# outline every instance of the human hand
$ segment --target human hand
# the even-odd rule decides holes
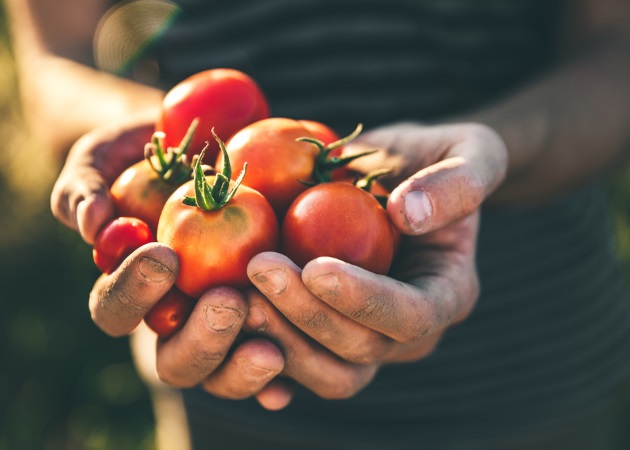
[[[368,148],[379,149],[375,153],[354,160],[350,167],[363,173],[385,168],[390,169],[392,173],[378,179],[393,190],[387,207],[391,218],[402,233],[412,235],[423,234],[443,227],[477,211],[480,206],[504,181],[508,164],[508,153],[502,138],[492,129],[482,124],[468,123],[427,126],[410,123],[401,123],[368,131],[346,146],[346,153],[358,153]]]
[[[53,188],[51,196],[51,208],[54,216],[68,227],[77,231],[87,243],[93,244],[97,234],[106,223],[114,218],[114,208],[109,193],[109,188],[116,178],[128,167],[143,158],[145,143],[150,142],[155,123],[151,117],[138,117],[127,121],[96,129],[82,136],[72,147],[69,152],[63,168]]]
[[[287,361],[283,374],[325,398],[345,398],[355,394],[370,382],[382,364],[419,360],[430,353],[448,328],[465,319],[475,304],[479,289],[474,258],[481,203],[500,183],[504,176],[506,163],[506,150],[499,136],[483,126],[469,125],[422,128],[406,124],[374,131],[365,135],[361,143],[389,149],[384,155],[375,155],[373,168],[394,162],[395,181],[407,176],[393,191],[388,202],[388,211],[393,222],[407,236],[389,276],[377,275],[333,258],[321,257],[310,262],[301,270],[285,257],[277,253],[263,253],[251,260],[248,271],[253,282],[266,297],[253,295],[250,299],[250,313],[245,328],[271,338],[282,348]]]
[[[202,384],[207,391],[225,398],[242,398],[256,395],[263,407],[274,409],[285,404],[290,393],[271,380],[282,370],[284,362],[281,352],[268,340],[257,338],[235,343],[247,314],[247,304],[242,294],[232,289],[224,288],[210,291],[201,296],[184,327],[168,340],[158,340],[157,349],[143,346],[141,351],[154,353],[154,365],[148,372],[145,367],[139,367],[142,373],[157,372],[160,379],[171,386],[186,387]],[[51,202],[53,212],[64,224],[78,231],[86,242],[91,243],[102,226],[115,215],[109,193],[109,186],[124,169],[143,157],[145,143],[149,142],[153,129],[153,122],[144,120],[131,122],[95,130],[81,138],[73,147],[53,191]],[[129,334],[140,325],[144,316],[173,286],[179,270],[179,262],[174,250],[156,242],[141,247],[124,260],[112,274],[100,276],[90,294],[90,309],[94,323],[110,336],[123,336]],[[137,354],[140,365],[148,359]]]

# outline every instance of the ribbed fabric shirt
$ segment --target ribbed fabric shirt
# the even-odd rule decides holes
[[[195,388],[184,393],[195,440],[211,439],[214,429],[231,430],[245,442],[257,442],[258,448],[381,449],[468,448],[483,442],[508,443],[541,436],[598,409],[630,371],[630,308],[616,258],[604,192],[592,185],[561,200],[540,207],[524,209],[483,210],[477,256],[482,294],[470,319],[448,331],[435,352],[421,362],[384,366],[372,383],[355,397],[341,401],[323,400],[300,388],[290,407],[278,412],[265,411],[253,401],[221,401]],[[369,128],[399,121],[436,121],[477,108],[510,93],[541,75],[552,63],[556,27],[561,3],[548,0],[319,0],[229,0],[178,0],[182,13],[152,49],[166,89],[191,74],[212,67],[234,67],[251,75],[268,95],[273,115],[323,121],[344,136],[360,122]],[[231,449],[248,448],[235,440]]]

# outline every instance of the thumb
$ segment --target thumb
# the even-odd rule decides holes
[[[443,227],[471,214],[479,208],[483,202],[500,184],[504,180],[507,164],[507,151],[501,138],[489,128],[479,125],[461,125],[470,128],[461,134],[462,138],[452,144],[441,160],[419,171],[398,185],[392,192],[388,200],[387,209],[391,219],[402,233],[412,235],[420,235]]]

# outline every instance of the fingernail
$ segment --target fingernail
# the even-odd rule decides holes
[[[241,312],[233,308],[217,306],[211,306],[209,305],[206,310],[206,322],[209,328],[218,332],[223,332],[232,328],[241,316]]]
[[[170,269],[156,260],[145,256],[140,259],[139,265],[139,269],[142,275],[149,280],[153,282],[160,282],[165,280],[169,278],[172,273]]]
[[[276,371],[258,366],[252,364],[248,359],[244,358],[240,358],[239,361],[242,372],[245,375],[251,380],[257,381],[272,377],[276,372]]]
[[[287,279],[286,275],[282,269],[273,269],[268,271],[257,274],[253,277],[261,284],[259,287],[266,292],[273,294],[279,294],[286,290],[287,286]]]
[[[316,295],[321,298],[332,297],[339,295],[340,283],[339,279],[336,274],[328,273],[312,278],[308,284],[308,289]]]
[[[423,191],[409,191],[404,197],[404,213],[410,227],[415,231],[420,231],[423,227],[426,221],[433,214],[433,208],[429,198]]]
[[[256,332],[262,333],[266,331],[268,322],[268,319],[263,307],[257,304],[250,306],[247,321],[248,326]]]

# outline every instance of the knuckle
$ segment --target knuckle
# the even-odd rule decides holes
[[[364,299],[358,308],[351,312],[351,317],[356,320],[359,321],[371,320],[377,318],[381,321],[391,316],[391,300],[387,297],[381,294],[375,294]]]
[[[146,312],[146,308],[139,304],[139,302],[124,289],[118,289],[114,286],[110,285],[104,287],[97,283],[91,292],[89,298],[89,306],[92,319],[96,325],[109,335],[115,337],[119,337],[129,334]]]
[[[329,316],[324,312],[322,311],[318,311],[314,313],[304,313],[298,317],[298,322],[299,326],[313,330],[320,330],[329,328],[331,325],[331,321]]]
[[[126,289],[110,285],[110,287],[104,290],[99,297],[99,302],[103,307],[116,316],[138,316],[142,317],[146,311],[146,307],[143,307],[135,296],[131,295]]]

